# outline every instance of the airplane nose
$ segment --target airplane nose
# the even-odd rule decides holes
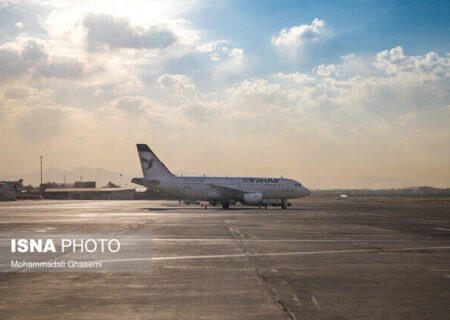
[[[304,187],[303,186],[304,191],[303,189],[304,193],[304,196],[309,196],[307,195],[311,194],[311,192],[308,188]]]

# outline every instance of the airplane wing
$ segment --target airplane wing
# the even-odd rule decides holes
[[[247,190],[243,190],[229,187],[211,183],[207,185],[215,189],[225,196],[232,197],[234,197],[247,193],[255,192],[253,191]]]

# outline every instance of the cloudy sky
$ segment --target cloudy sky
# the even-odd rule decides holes
[[[0,175],[29,173],[39,169],[39,154],[44,156],[46,166],[69,170],[81,166],[111,170],[133,176],[141,176],[135,143],[147,143],[173,172],[187,174],[281,176],[295,178],[312,188],[351,187],[397,187],[423,185],[450,187],[450,5],[447,1],[168,1],[0,1]]]

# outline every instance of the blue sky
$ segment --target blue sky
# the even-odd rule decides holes
[[[194,27],[202,31],[206,39],[213,41],[217,39],[225,39],[233,45],[244,49],[247,54],[252,55],[255,59],[251,75],[263,76],[275,72],[307,71],[319,64],[329,64],[338,62],[341,56],[352,53],[362,56],[369,56],[381,51],[401,45],[409,55],[419,55],[428,52],[431,48],[438,54],[445,55],[449,47],[449,18],[450,6],[447,1],[245,1],[215,1],[208,3],[204,3],[188,11],[186,17]],[[308,52],[304,52],[304,58],[294,62],[279,60],[269,38],[277,34],[281,29],[304,24],[309,24],[317,17],[325,21],[333,34],[329,39],[310,47]],[[187,64],[189,69],[189,62],[182,61]]]
[[[71,1],[56,0],[43,3],[36,1],[0,1],[0,135],[12,138],[0,140],[0,148],[5,151],[0,161],[0,175],[34,171],[35,159],[44,153],[49,165],[68,170],[81,166],[97,167],[139,176],[139,167],[134,148],[135,143],[148,143],[174,172],[221,175],[290,176],[313,188],[350,187],[401,187],[415,185],[449,186],[450,176],[450,79],[449,4],[444,1],[142,1]]]
[[[317,61],[335,62],[338,57],[349,52],[360,54],[368,54],[381,51],[386,48],[402,45],[404,49],[414,55],[423,53],[432,47],[436,53],[445,54],[449,44],[449,22],[450,4],[446,1],[363,1],[216,1],[193,10],[188,15],[199,29],[206,30],[212,39],[222,38],[227,39],[253,53],[264,51],[271,53],[270,42],[267,35],[278,33],[280,29],[303,24],[309,24],[316,16],[326,21],[333,29],[336,34],[333,40],[317,49],[318,56],[310,61],[311,66]]]

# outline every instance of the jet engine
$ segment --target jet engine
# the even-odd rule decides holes
[[[213,192],[209,192],[207,195],[208,200],[214,201],[221,200],[222,196],[220,192],[218,191],[211,191]]]
[[[252,205],[257,205],[261,204],[262,200],[262,193],[256,192],[252,193],[245,193],[243,196],[242,202],[245,204]]]

